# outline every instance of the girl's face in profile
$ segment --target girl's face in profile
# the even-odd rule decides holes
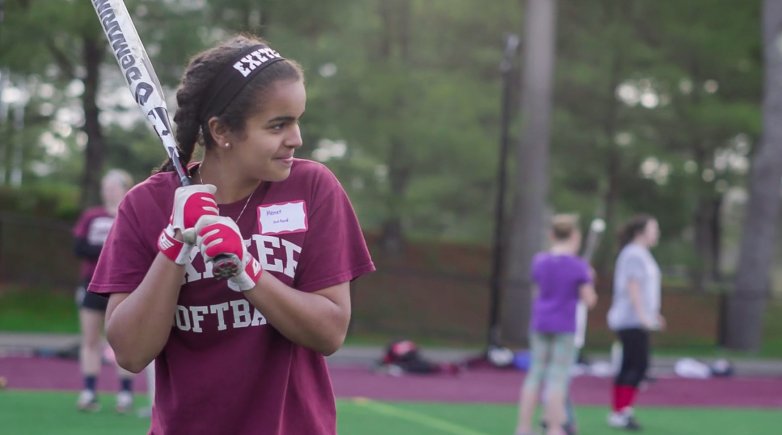
[[[302,146],[302,140],[299,121],[305,110],[306,102],[306,91],[302,80],[287,80],[274,83],[258,104],[263,108],[246,120],[245,129],[231,139],[231,144],[236,150],[233,163],[236,170],[250,178],[260,177],[263,181],[281,181],[289,177],[295,150]]]
[[[650,219],[647,223],[644,229],[643,235],[646,242],[648,246],[652,247],[657,245],[659,240],[660,234],[659,223],[654,219]]]

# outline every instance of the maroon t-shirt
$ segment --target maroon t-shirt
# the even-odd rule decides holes
[[[73,229],[73,237],[78,240],[81,239],[85,249],[94,252],[95,254],[99,253],[108,236],[110,230],[114,221],[114,217],[103,206],[97,206],[85,210],[80,216]],[[80,278],[85,284],[89,281],[95,270],[98,259],[98,255],[91,254],[82,256],[80,272]]]
[[[155,401],[150,434],[336,434],[335,400],[325,360],[322,354],[293,343],[280,334],[240,293],[230,290],[225,281],[215,279],[195,248],[186,272],[169,340],[155,361],[156,377]],[[315,162],[297,159],[286,181],[262,183],[253,195],[238,223],[249,252],[260,261],[264,270],[299,291],[311,292],[354,279],[375,269],[350,201],[339,182],[325,166]],[[161,230],[168,222],[177,183],[175,173],[158,173],[133,188],[125,197],[89,288],[96,293],[131,292],[139,285],[157,253],[156,240]],[[236,219],[245,205],[244,199],[235,203],[220,205],[220,214]]]

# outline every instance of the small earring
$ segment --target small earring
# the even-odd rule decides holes
[[[228,142],[227,141],[224,145],[225,149],[226,148],[230,147],[230,143]]]

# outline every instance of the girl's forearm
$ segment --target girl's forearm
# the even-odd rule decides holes
[[[112,295],[106,314],[106,330],[107,338],[115,353],[119,364],[124,368],[133,372],[140,372],[160,353],[169,337],[184,273],[182,266],[178,266],[163,256],[158,255],[139,287],[131,293],[117,294]]]
[[[302,292],[287,286],[270,274],[265,273],[255,288],[245,293],[245,297],[258,309],[262,312],[269,322],[288,339],[298,344],[328,355],[339,349],[344,341],[350,318],[350,293],[348,281],[313,293]]]

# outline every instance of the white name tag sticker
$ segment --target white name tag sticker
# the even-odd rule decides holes
[[[274,235],[295,233],[307,231],[308,227],[305,201],[301,200],[286,203],[268,204],[258,206],[258,222],[260,235]]]

